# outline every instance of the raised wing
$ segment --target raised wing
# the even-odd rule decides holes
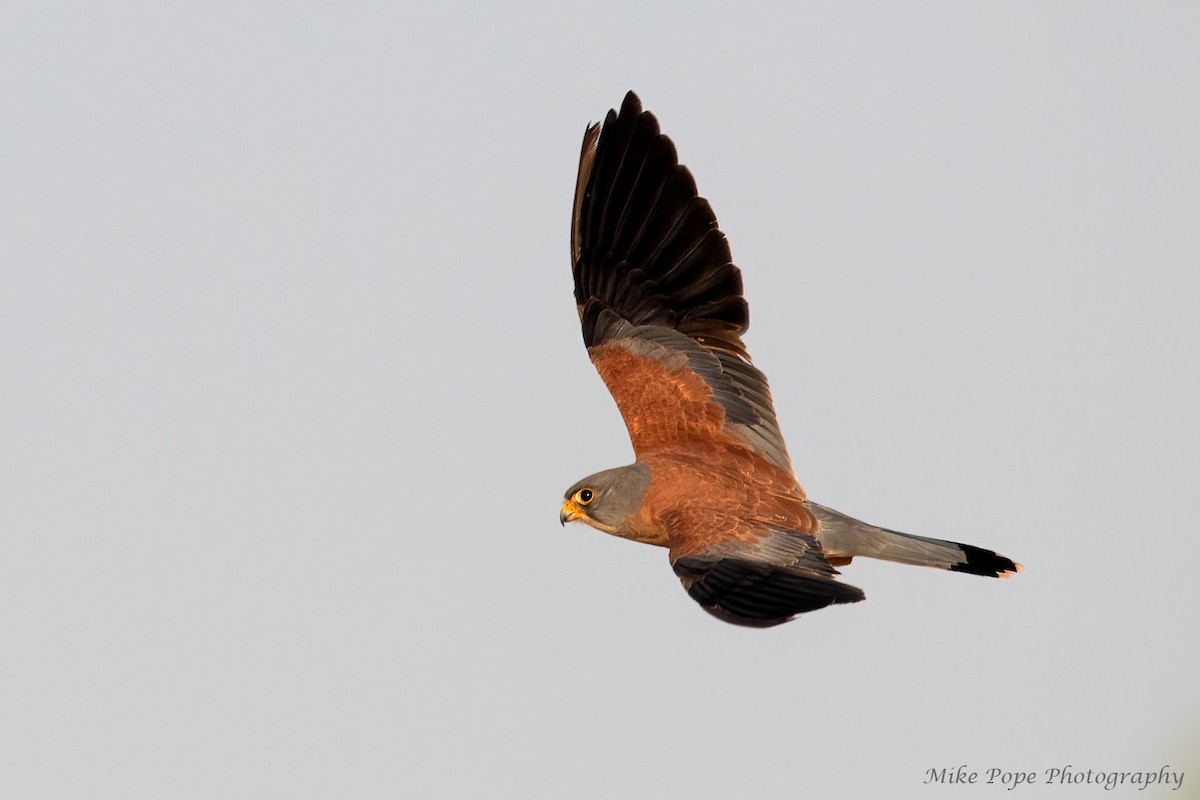
[[[741,337],[748,327],[748,307],[742,296],[741,277],[709,203],[699,196],[689,171],[678,163],[673,143],[661,133],[654,115],[643,111],[636,94],[628,93],[619,114],[611,110],[602,126],[591,125],[585,133],[576,188],[571,240],[575,294],[588,352],[616,401],[638,455],[694,437],[726,437],[740,442],[790,474],[791,466],[777,422],[765,376],[752,366]]]

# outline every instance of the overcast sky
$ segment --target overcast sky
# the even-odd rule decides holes
[[[1002,786],[926,787],[931,767],[1035,771],[1040,783],[1011,797],[1200,796],[1197,484],[1200,480],[1200,7],[1193,3],[411,4],[7,3],[0,31],[0,790],[2,798],[327,798],[1002,797]],[[1027,565],[1008,582],[869,561],[843,569],[869,598],[766,630],[737,629],[707,616],[680,588],[663,551],[556,522],[562,492],[583,475],[633,459],[618,412],[584,354],[571,292],[568,226],[581,135],[632,87],[656,114],[728,234],[751,307],[750,353],[769,377],[798,477],[815,500],[876,524],[998,549]],[[1185,772],[1182,791],[1045,786],[1048,769]]]

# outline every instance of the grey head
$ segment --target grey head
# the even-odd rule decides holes
[[[650,470],[639,462],[628,466],[601,471],[579,481],[566,491],[560,517],[560,523],[578,520],[608,533],[620,536],[628,536],[626,521],[639,510],[650,479]]]

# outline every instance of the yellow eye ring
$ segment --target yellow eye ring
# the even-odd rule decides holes
[[[574,500],[580,505],[585,506],[591,503],[594,498],[594,493],[592,489],[584,487],[575,493]]]

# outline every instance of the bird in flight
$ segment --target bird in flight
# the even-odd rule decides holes
[[[741,337],[748,328],[748,306],[743,297],[741,277],[709,203],[699,195],[689,170],[678,163],[675,148],[633,92],[628,92],[620,109],[585,130],[573,206],[571,244],[575,297],[589,356],[614,398],[627,427],[636,457],[634,464],[596,473],[567,489],[559,522],[580,521],[611,535],[668,548],[670,562],[687,593],[712,615],[734,624],[764,628],[788,621],[796,614],[864,599],[862,590],[837,580],[838,568],[861,556],[999,578],[1021,571],[1020,565],[993,550],[903,533],[867,524],[810,501],[793,474],[765,376],[753,366]]]

